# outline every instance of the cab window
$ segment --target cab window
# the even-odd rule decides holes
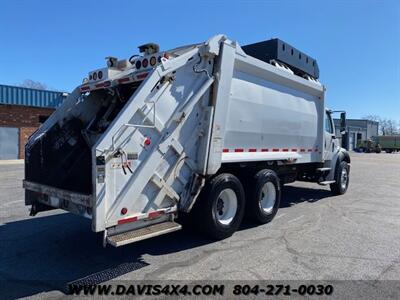
[[[330,114],[327,112],[326,111],[325,122],[325,131],[329,133],[332,133],[333,135],[333,129],[332,125],[331,118]]]

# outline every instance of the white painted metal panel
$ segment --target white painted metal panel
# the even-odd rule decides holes
[[[229,102],[221,104],[225,112],[225,120],[222,155],[222,162],[240,161],[243,157],[243,152],[247,154],[246,161],[257,161],[295,158],[295,163],[317,162],[322,161],[323,145],[324,99],[324,89],[322,85],[306,80],[253,58],[242,54],[240,50],[236,56],[235,66],[230,86]],[[221,100],[217,99],[217,110]],[[216,155],[212,151],[210,155]]]

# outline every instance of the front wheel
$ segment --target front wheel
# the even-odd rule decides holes
[[[348,164],[344,161],[341,161],[337,167],[335,174],[335,183],[330,184],[330,188],[333,194],[338,195],[342,195],[346,193],[348,187],[349,181],[349,173],[350,169]]]
[[[243,187],[238,178],[231,174],[225,173],[214,177],[205,187],[198,202],[198,207],[196,207],[196,224],[199,229],[206,233],[206,235],[218,240],[226,238],[232,235],[238,228],[243,218],[245,203],[245,199]]]

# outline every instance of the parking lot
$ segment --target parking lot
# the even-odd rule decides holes
[[[11,298],[38,295],[60,295],[65,290],[67,283],[79,280],[102,282],[115,279],[176,279],[201,280],[224,279],[311,280],[344,280],[353,279],[371,280],[400,279],[400,154],[359,154],[353,153],[349,191],[343,196],[331,196],[329,188],[307,183],[295,183],[284,187],[280,210],[272,223],[256,227],[245,222],[239,231],[230,238],[219,242],[212,242],[186,231],[178,232],[118,248],[102,248],[102,235],[91,233],[90,221],[61,211],[52,211],[29,217],[28,207],[24,207],[24,195],[22,187],[23,164],[0,164],[0,293]]]

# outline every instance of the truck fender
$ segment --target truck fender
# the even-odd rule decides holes
[[[336,170],[339,165],[342,161],[346,161],[349,165],[351,162],[350,156],[346,149],[342,148],[340,148],[337,153],[337,154],[333,156],[331,163],[331,170],[328,176],[327,180],[334,180],[335,178]]]

